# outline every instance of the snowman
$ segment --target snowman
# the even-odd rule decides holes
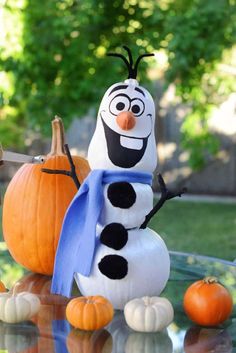
[[[157,205],[153,207],[152,176],[157,164],[156,142],[154,134],[155,108],[153,100],[149,92],[144,88],[140,86],[136,78],[138,65],[141,59],[149,54],[140,56],[134,66],[130,50],[126,47],[129,57],[129,61],[121,54],[109,54],[121,58],[125,63],[129,72],[128,80],[113,84],[105,93],[100,105],[95,132],[89,145],[88,156],[91,172],[72,201],[67,211],[64,221],[56,256],[52,286],[52,292],[68,296],[70,295],[73,277],[83,295],[103,295],[111,301],[115,309],[122,309],[129,300],[136,297],[160,295],[169,278],[170,266],[169,252],[161,236],[146,226],[150,219],[159,209],[166,200],[181,194],[172,194],[167,190],[161,176],[159,180],[162,188],[162,196]]]

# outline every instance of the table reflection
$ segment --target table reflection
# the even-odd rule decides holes
[[[66,341],[66,345],[69,353],[75,353],[84,352],[89,353],[111,353],[113,348],[113,344],[112,335],[105,329],[103,329],[91,332],[87,332],[75,329],[72,329],[68,335]]]
[[[119,311],[115,315],[111,323],[107,328],[108,332],[112,335],[112,341],[113,345],[111,353],[122,353],[120,352],[129,353],[136,353],[140,352],[147,353],[159,353],[163,352],[168,353],[173,353],[173,348],[172,341],[169,336],[167,329],[162,332],[154,333],[146,333],[136,332],[131,329],[126,325],[124,317],[123,312]]]
[[[194,281],[202,278],[207,275],[217,276],[222,283],[231,291],[235,303],[236,301],[236,268],[235,264],[215,259],[187,254],[171,253],[171,275],[163,295],[172,302],[175,312],[174,322],[167,329],[159,333],[143,333],[135,332],[126,325],[122,311],[117,311],[111,323],[103,329],[92,332],[77,330],[71,327],[65,318],[65,310],[69,298],[50,294],[51,277],[32,273],[26,274],[13,285],[15,292],[28,291],[37,295],[41,301],[40,312],[28,322],[15,325],[0,323],[0,347],[4,352],[43,353],[158,353],[225,353],[236,352],[236,314],[234,310],[229,320],[217,328],[207,328],[194,326],[183,312],[182,302],[184,291]],[[75,296],[80,295],[75,287],[73,292]]]
[[[33,347],[37,345],[37,343],[39,336],[39,332],[38,328],[35,324],[31,322],[27,322],[18,324],[9,324],[0,322],[0,350],[11,352],[22,352],[29,348],[29,347]]]
[[[184,340],[184,349],[185,353],[228,353],[232,352],[233,347],[232,344],[232,340],[230,335],[227,329],[192,327],[186,332]]]

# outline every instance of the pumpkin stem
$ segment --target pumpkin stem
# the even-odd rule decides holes
[[[204,283],[208,284],[217,283],[218,283],[218,279],[215,277],[213,276],[209,276],[203,279]]]
[[[53,156],[63,155],[64,157],[65,153],[66,155],[64,146],[65,142],[65,135],[63,123],[61,118],[57,116],[56,115],[53,121],[52,119],[52,133],[51,150],[49,154],[47,155],[48,157]]]
[[[12,290],[11,291],[12,294],[10,295],[13,297],[17,295],[18,293],[17,292],[17,288],[19,288],[20,284],[18,281],[14,286]]]

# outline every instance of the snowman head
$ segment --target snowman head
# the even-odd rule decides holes
[[[124,56],[117,54],[109,54],[111,55],[121,57],[125,62],[129,70],[129,76],[127,80],[115,84],[108,88],[104,95],[100,105],[95,132],[90,143],[88,153],[88,159],[91,169],[97,169],[134,170],[146,172],[153,172],[156,166],[157,160],[156,144],[154,133],[155,109],[154,103],[150,94],[145,88],[141,87],[136,79],[138,64],[143,56],[150,56],[150,54],[143,55],[138,58],[134,67],[131,54],[128,48],[125,47],[129,54],[130,63]]]

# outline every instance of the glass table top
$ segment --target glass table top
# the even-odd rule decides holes
[[[176,252],[170,252],[171,262],[171,274],[165,290],[161,295],[170,300],[174,308],[175,314],[173,323],[165,330],[159,333],[141,333],[133,331],[126,325],[122,311],[117,311],[111,323],[103,329],[97,331],[89,332],[73,329],[65,319],[65,309],[69,299],[55,295],[50,295],[50,277],[37,274],[27,273],[19,280],[15,291],[29,291],[39,295],[42,305],[39,313],[31,321],[18,324],[12,324],[0,323],[0,352],[18,352],[31,353],[35,352],[50,353],[171,353],[225,353],[236,352],[236,264],[218,259],[208,257]],[[230,319],[217,328],[209,328],[197,326],[188,319],[183,311],[182,302],[184,292],[191,283],[206,276],[216,276],[230,291],[233,297],[234,309]],[[74,295],[79,295],[76,289]]]

